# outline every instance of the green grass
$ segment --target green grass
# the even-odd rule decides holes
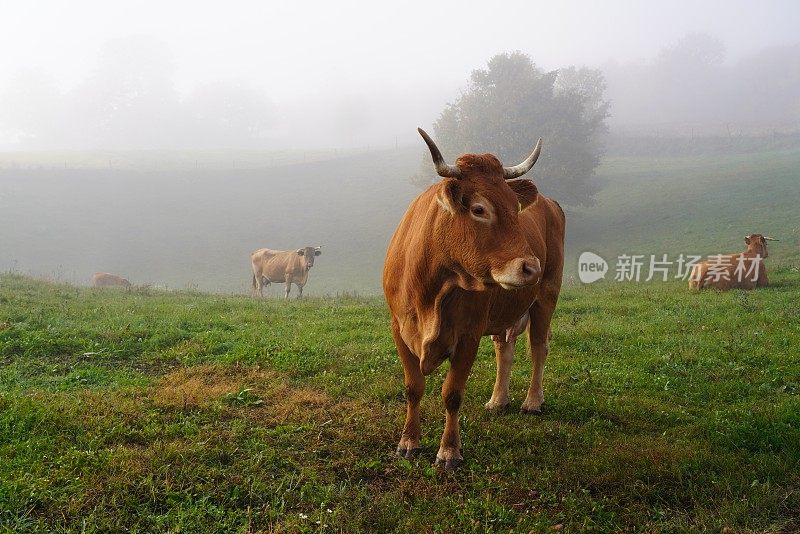
[[[800,211],[796,208],[800,190],[800,149],[718,156],[664,157],[624,157],[606,158],[598,170],[598,179],[602,185],[595,207],[570,211],[568,221],[569,260],[567,271],[573,273],[580,251],[591,250],[610,260],[621,254],[669,254],[673,258],[679,253],[704,255],[744,251],[743,235],[758,233],[778,238],[780,242],[770,244],[770,262],[774,265],[788,260],[795,263],[800,259]]]
[[[713,253],[741,250],[743,234],[759,231],[782,240],[770,245],[770,288],[749,292],[688,292],[680,282],[567,284],[559,304],[545,377],[546,414],[537,418],[483,411],[493,385],[494,358],[490,342],[484,339],[470,380],[461,420],[466,466],[453,474],[431,468],[443,425],[442,368],[429,379],[423,407],[423,455],[411,462],[393,457],[404,415],[402,374],[389,333],[387,311],[381,297],[338,296],[285,302],[185,291],[105,291],[44,283],[15,274],[0,275],[0,530],[15,531],[432,531],[547,531],[560,524],[565,531],[714,532],[800,532],[800,213],[796,208],[800,150],[741,155],[606,158],[597,175],[603,186],[595,207],[568,211],[568,279],[582,250],[598,252],[612,263],[616,254]],[[254,247],[322,243],[325,250],[305,291],[312,296],[348,291],[376,292],[386,242],[415,190],[406,181],[419,162],[417,148],[343,156],[334,164],[312,158],[307,165],[288,165],[297,154],[264,169],[264,153],[243,154],[234,174],[205,161],[195,173],[179,153],[167,169],[147,171],[162,156],[145,154],[108,173],[99,158],[91,171],[63,170],[4,169],[0,175],[6,194],[0,194],[0,266],[79,282],[98,269],[118,270],[136,282],[246,292],[250,280],[247,256]],[[512,379],[513,409],[523,401],[531,366],[520,345]]]
[[[774,287],[751,292],[687,292],[683,283],[603,284],[566,288],[560,301],[545,378],[546,414],[541,417],[486,413],[482,406],[491,393],[495,363],[490,342],[484,339],[468,387],[461,419],[466,466],[452,474],[431,468],[444,420],[439,394],[444,368],[430,377],[422,410],[424,454],[412,461],[392,457],[403,419],[402,374],[389,333],[387,311],[381,298],[318,298],[287,302],[185,292],[105,291],[42,283],[16,275],[0,276],[0,525],[8,531],[247,531],[260,530],[305,531],[545,531],[561,523],[566,531],[682,531],[789,532],[800,530],[800,281],[797,267],[785,266],[770,273]],[[531,367],[520,346],[512,380],[513,408],[522,402]]]

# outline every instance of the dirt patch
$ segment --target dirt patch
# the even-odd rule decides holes
[[[351,468],[358,451],[374,447],[376,433],[387,433],[382,441],[392,442],[395,425],[387,425],[385,408],[368,400],[338,399],[319,389],[291,384],[288,378],[276,372],[259,368],[211,365],[185,368],[169,373],[148,395],[159,406],[188,410],[204,409],[215,403],[221,403],[219,415],[221,419],[247,419],[255,426],[271,428],[287,425],[294,427],[309,426],[305,430],[290,439],[308,440],[307,448],[327,451],[328,455]],[[241,395],[244,388],[250,389],[245,395]]]
[[[330,397],[323,392],[303,387],[292,387],[284,383],[272,389],[264,399],[265,403],[263,409],[259,415],[279,422],[291,420],[298,421],[316,420],[328,416],[333,404]]]
[[[214,401],[228,394],[236,394],[246,387],[253,388],[253,393],[257,394],[255,389],[263,389],[264,385],[281,380],[276,373],[256,368],[245,368],[217,365],[205,365],[178,369],[164,376],[159,384],[152,393],[152,397],[157,405],[182,408],[186,409],[207,407]]]
[[[164,376],[151,395],[157,405],[187,409],[204,408],[219,400],[234,397],[247,388],[247,399],[258,399],[258,403],[254,405],[242,406],[249,417],[265,421],[283,422],[288,421],[313,421],[330,415],[335,403],[325,392],[305,387],[291,386],[286,378],[276,372],[255,367],[240,367],[217,365],[204,365],[178,369]],[[230,400],[231,408],[237,407],[235,400]]]

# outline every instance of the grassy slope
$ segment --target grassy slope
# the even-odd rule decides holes
[[[11,529],[167,529],[228,531],[266,528],[356,530],[538,530],[563,522],[568,531],[632,529],[647,531],[701,530],[790,531],[800,528],[800,291],[796,272],[786,269],[774,275],[776,287],[749,293],[687,293],[680,284],[602,285],[568,288],[562,297],[545,382],[548,411],[542,418],[486,413],[481,406],[491,393],[494,372],[491,345],[484,341],[470,381],[462,422],[467,465],[453,476],[430,468],[442,427],[441,370],[430,378],[423,407],[424,455],[412,462],[392,458],[403,415],[401,374],[389,334],[385,308],[380,299],[313,299],[291,303],[189,293],[121,292],[43,285],[9,274],[0,278],[0,523]],[[516,408],[523,398],[531,366],[520,351],[511,383]]]
[[[396,224],[418,190],[409,183],[409,177],[419,169],[419,147],[351,154],[333,159],[258,168],[202,166],[195,168],[45,169],[0,169],[0,270],[11,270],[86,285],[95,271],[119,272],[134,283],[227,292],[249,293],[252,274],[249,255],[261,246],[288,250],[307,245],[322,245],[324,251],[309,279],[306,295],[359,291],[377,293],[380,286],[380,270],[388,241]],[[284,288],[275,286],[269,293],[279,295]]]
[[[227,167],[214,162],[215,153],[208,153],[198,169],[178,163],[195,154],[128,153],[117,155],[132,161],[145,160],[153,164],[108,169],[91,165],[104,154],[87,154],[86,168],[0,168],[0,270],[14,269],[20,272],[85,284],[98,269],[123,274],[135,283],[228,292],[249,292],[249,252],[261,246],[289,249],[307,244],[323,244],[324,251],[305,290],[309,296],[341,292],[380,293],[380,268],[389,238],[410,200],[419,192],[407,179],[419,169],[421,149],[417,146],[401,149],[327,155],[333,159],[279,159],[280,165],[256,167],[269,153],[223,153]],[[771,247],[771,263],[800,258],[800,182],[800,149],[773,152],[689,157],[608,157],[598,169],[598,179],[603,185],[594,208],[568,211],[568,274],[574,273],[578,254],[587,248],[613,260],[616,254],[715,253],[741,250],[743,234],[761,232],[782,240]],[[268,290],[275,297],[283,291],[281,285]]]
[[[655,158],[608,158],[598,170],[598,179],[604,184],[595,207],[570,213],[570,252],[574,260],[569,266],[573,271],[577,256],[583,250],[592,250],[611,260],[618,254],[659,254],[716,254],[744,250],[743,235],[759,232],[782,240],[770,245],[771,264],[800,259],[800,149],[781,151],[738,155]]]
[[[579,251],[587,247],[609,258],[619,252],[647,254],[739,250],[741,234],[758,231],[783,239],[771,247],[771,288],[750,293],[687,293],[682,283],[629,285],[610,283],[566,289],[560,304],[545,384],[549,412],[541,418],[483,413],[493,380],[493,354],[485,341],[469,383],[463,421],[466,467],[453,476],[429,469],[442,427],[441,370],[430,379],[423,413],[426,453],[412,463],[391,458],[403,418],[401,373],[388,332],[386,310],[380,299],[315,299],[289,303],[190,293],[108,292],[36,284],[17,275],[0,277],[0,524],[9,529],[61,528],[111,530],[131,525],[146,530],[221,530],[260,528],[314,529],[322,525],[344,530],[383,528],[461,530],[545,529],[562,522],[572,531],[630,529],[649,531],[714,530],[728,525],[742,531],[800,530],[800,372],[797,177],[800,151],[734,157],[606,160],[599,173],[606,186],[593,209],[570,213],[570,270]],[[53,197],[37,198],[38,212],[18,202],[41,188],[6,189],[4,245],[37,242],[36,250],[54,250],[40,240],[63,237],[26,220],[42,213],[73,222],[98,243],[109,238],[93,234],[92,220],[106,219],[128,204],[152,215],[141,221],[120,217],[118,232],[130,221],[134,235],[169,228],[156,243],[198,282],[232,276],[249,241],[292,228],[274,226],[274,211],[286,208],[269,190],[244,198],[235,191],[258,186],[262,173],[243,173],[223,184],[212,172],[184,192],[190,225],[164,226],[162,217],[184,190],[159,181],[160,198],[145,203],[149,184],[132,189],[133,196],[85,213],[81,191],[54,181]],[[316,294],[336,289],[334,282],[374,283],[389,230],[380,221],[396,221],[412,191],[400,179],[417,163],[409,152],[384,156],[398,164],[386,179],[373,183],[377,162],[357,156],[331,176],[324,165],[306,187],[323,194],[310,197],[291,192],[289,206],[308,198],[312,233],[339,240],[318,265]],[[523,398],[530,366],[521,349],[512,382],[515,408]],[[268,206],[249,235],[237,217],[239,204]],[[143,265],[132,252],[124,261],[171,277],[172,260]],[[175,243],[186,243],[205,260],[181,264]],[[288,168],[273,175],[295,177],[301,170]],[[342,211],[336,198],[352,200]]]

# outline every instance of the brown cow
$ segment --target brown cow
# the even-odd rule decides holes
[[[693,265],[689,280],[689,289],[716,288],[722,290],[737,289],[752,289],[756,287],[764,287],[768,285],[768,279],[764,261],[768,254],[766,240],[777,241],[779,240],[759,234],[752,234],[744,237],[747,248],[744,252],[736,254],[710,256],[709,260]]]
[[[251,258],[253,274],[252,285],[254,292],[256,289],[263,298],[263,287],[272,283],[285,283],[285,298],[288,299],[292,282],[297,286],[299,293],[298,298],[302,297],[303,287],[307,283],[309,270],[313,267],[315,257],[321,255],[321,247],[303,247],[294,251],[281,251],[264,248],[257,250],[251,254]]]
[[[128,280],[122,277],[104,272],[98,272],[93,275],[93,286],[98,287],[111,287],[116,286],[130,288],[131,284]]]
[[[451,363],[441,391],[446,409],[446,421],[435,463],[452,469],[463,462],[457,415],[464,399],[465,384],[482,336],[492,335],[496,354],[497,374],[493,393],[486,409],[504,409],[509,403],[508,387],[516,336],[527,328],[533,371],[526,398],[521,407],[522,413],[539,414],[543,406],[542,374],[549,343],[550,325],[561,287],[564,252],[565,217],[558,203],[540,194],[531,180],[514,180],[530,170],[541,151],[541,139],[528,159],[514,167],[504,167],[495,156],[467,154],[458,158],[455,165],[447,165],[429,135],[419,130],[431,152],[438,174],[445,178],[416,197],[403,217],[389,245],[383,275],[383,285],[390,311],[392,334],[404,369],[407,404],[406,420],[396,454],[409,457],[420,451],[420,404],[426,377],[448,358]]]

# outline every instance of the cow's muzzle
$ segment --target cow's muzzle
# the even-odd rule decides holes
[[[531,256],[517,258],[508,262],[500,268],[492,269],[491,273],[493,280],[506,289],[513,289],[537,284],[541,278],[541,267],[538,258]]]

